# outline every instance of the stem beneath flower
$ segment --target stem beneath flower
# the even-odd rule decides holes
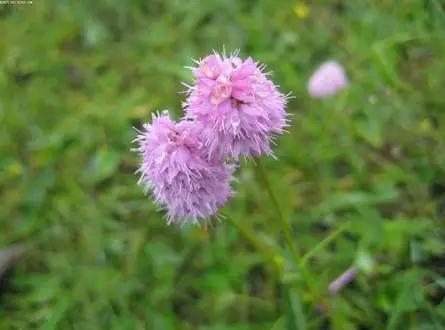
[[[263,181],[266,189],[273,204],[276,211],[285,236],[285,239],[290,250],[296,266],[299,266],[301,262],[300,257],[296,248],[295,242],[293,241],[292,236],[289,225],[285,219],[280,207],[277,199],[272,189],[266,172],[260,160],[258,160],[258,167]]]
[[[257,239],[254,232],[251,228],[236,221],[231,216],[227,216],[228,220],[236,227],[240,234],[267,259],[271,261],[274,265],[280,272],[280,261],[283,257],[279,254],[274,252],[270,246],[267,246]]]
[[[279,219],[282,231],[283,231],[286,243],[291,253],[294,265],[295,265],[296,269],[300,271],[303,279],[311,292],[315,298],[319,297],[318,296],[317,289],[315,284],[314,279],[307,269],[300,256],[296,247],[296,243],[293,239],[289,223],[285,218],[275,194],[274,193],[268,178],[267,173],[262,164],[259,158],[257,162],[257,167],[261,176],[266,189],[273,204]]]

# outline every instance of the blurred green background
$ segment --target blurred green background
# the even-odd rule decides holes
[[[237,1],[225,0],[191,1],[170,0],[36,1],[32,5],[0,6],[0,244],[25,243],[29,249],[3,280],[0,295],[0,329],[377,329],[443,329],[445,324],[445,58],[445,4],[442,0],[328,1]],[[138,156],[130,150],[135,131],[155,110],[170,109],[179,119],[183,98],[181,81],[191,83],[191,73],[183,67],[223,46],[267,64],[282,91],[294,94],[287,110],[293,114],[289,133],[278,140],[277,159],[262,160],[300,253],[306,255],[312,290],[308,288],[285,247],[276,211],[254,163],[242,163],[235,186],[237,194],[224,210],[227,218],[209,228],[166,226],[163,216],[137,184]],[[306,90],[307,79],[320,63],[331,58],[344,64],[351,83],[348,89],[326,100],[310,99]],[[353,264],[358,270],[358,277],[336,295],[329,294],[327,285]],[[246,233],[273,255],[269,259],[245,238]]]

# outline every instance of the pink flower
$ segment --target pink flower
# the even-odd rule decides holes
[[[346,88],[348,84],[348,80],[345,73],[344,69],[341,65],[334,61],[329,61],[322,64],[313,74],[310,78],[308,84],[308,91],[310,95],[315,98],[322,98],[330,96]]]
[[[196,223],[200,219],[207,219],[217,213],[219,209],[227,202],[232,193],[230,183],[235,166],[226,164],[218,159],[210,159],[203,148],[202,150],[201,127],[195,123],[186,120],[176,123],[171,120],[167,112],[159,116],[154,116],[151,124],[144,124],[144,129],[138,136],[136,140],[139,146],[137,150],[142,158],[142,164],[139,170],[141,176],[139,183],[145,185],[146,189],[151,191],[155,200],[159,205],[167,210],[167,223],[183,223],[189,221]]]
[[[243,61],[236,54],[226,57],[215,53],[204,58],[193,71],[195,78],[195,85],[190,88],[188,97],[184,105],[186,112],[186,118],[194,120],[202,126],[203,141],[210,157],[216,156],[221,159],[232,157],[236,159],[241,155],[248,156],[258,156],[262,154],[271,154],[270,141],[272,134],[281,134],[286,124],[286,97],[279,92],[277,88],[257,64],[250,57]]]

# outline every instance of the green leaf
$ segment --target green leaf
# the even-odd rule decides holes
[[[116,171],[119,164],[119,154],[115,151],[111,149],[105,148],[99,150],[96,154],[93,160],[92,167],[92,173],[90,173],[92,177],[95,182],[99,182],[104,180],[112,176]]]
[[[374,268],[374,261],[371,254],[370,255],[369,251],[363,249],[359,249],[356,254],[355,264],[359,270],[365,273],[365,274],[369,274],[373,272]]]
[[[302,330],[306,329],[306,321],[301,300],[297,292],[293,289],[288,286],[285,286],[286,293],[287,309],[288,321],[288,325],[290,330]]]

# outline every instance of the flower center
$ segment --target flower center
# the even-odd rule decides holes
[[[169,143],[170,142],[175,144],[179,144],[181,142],[181,138],[177,132],[175,132],[173,131],[168,134]]]
[[[213,89],[211,97],[211,102],[216,105],[220,104],[222,102],[230,97],[232,92],[232,86],[231,82],[229,78],[223,75],[221,75],[217,80],[216,84]]]

